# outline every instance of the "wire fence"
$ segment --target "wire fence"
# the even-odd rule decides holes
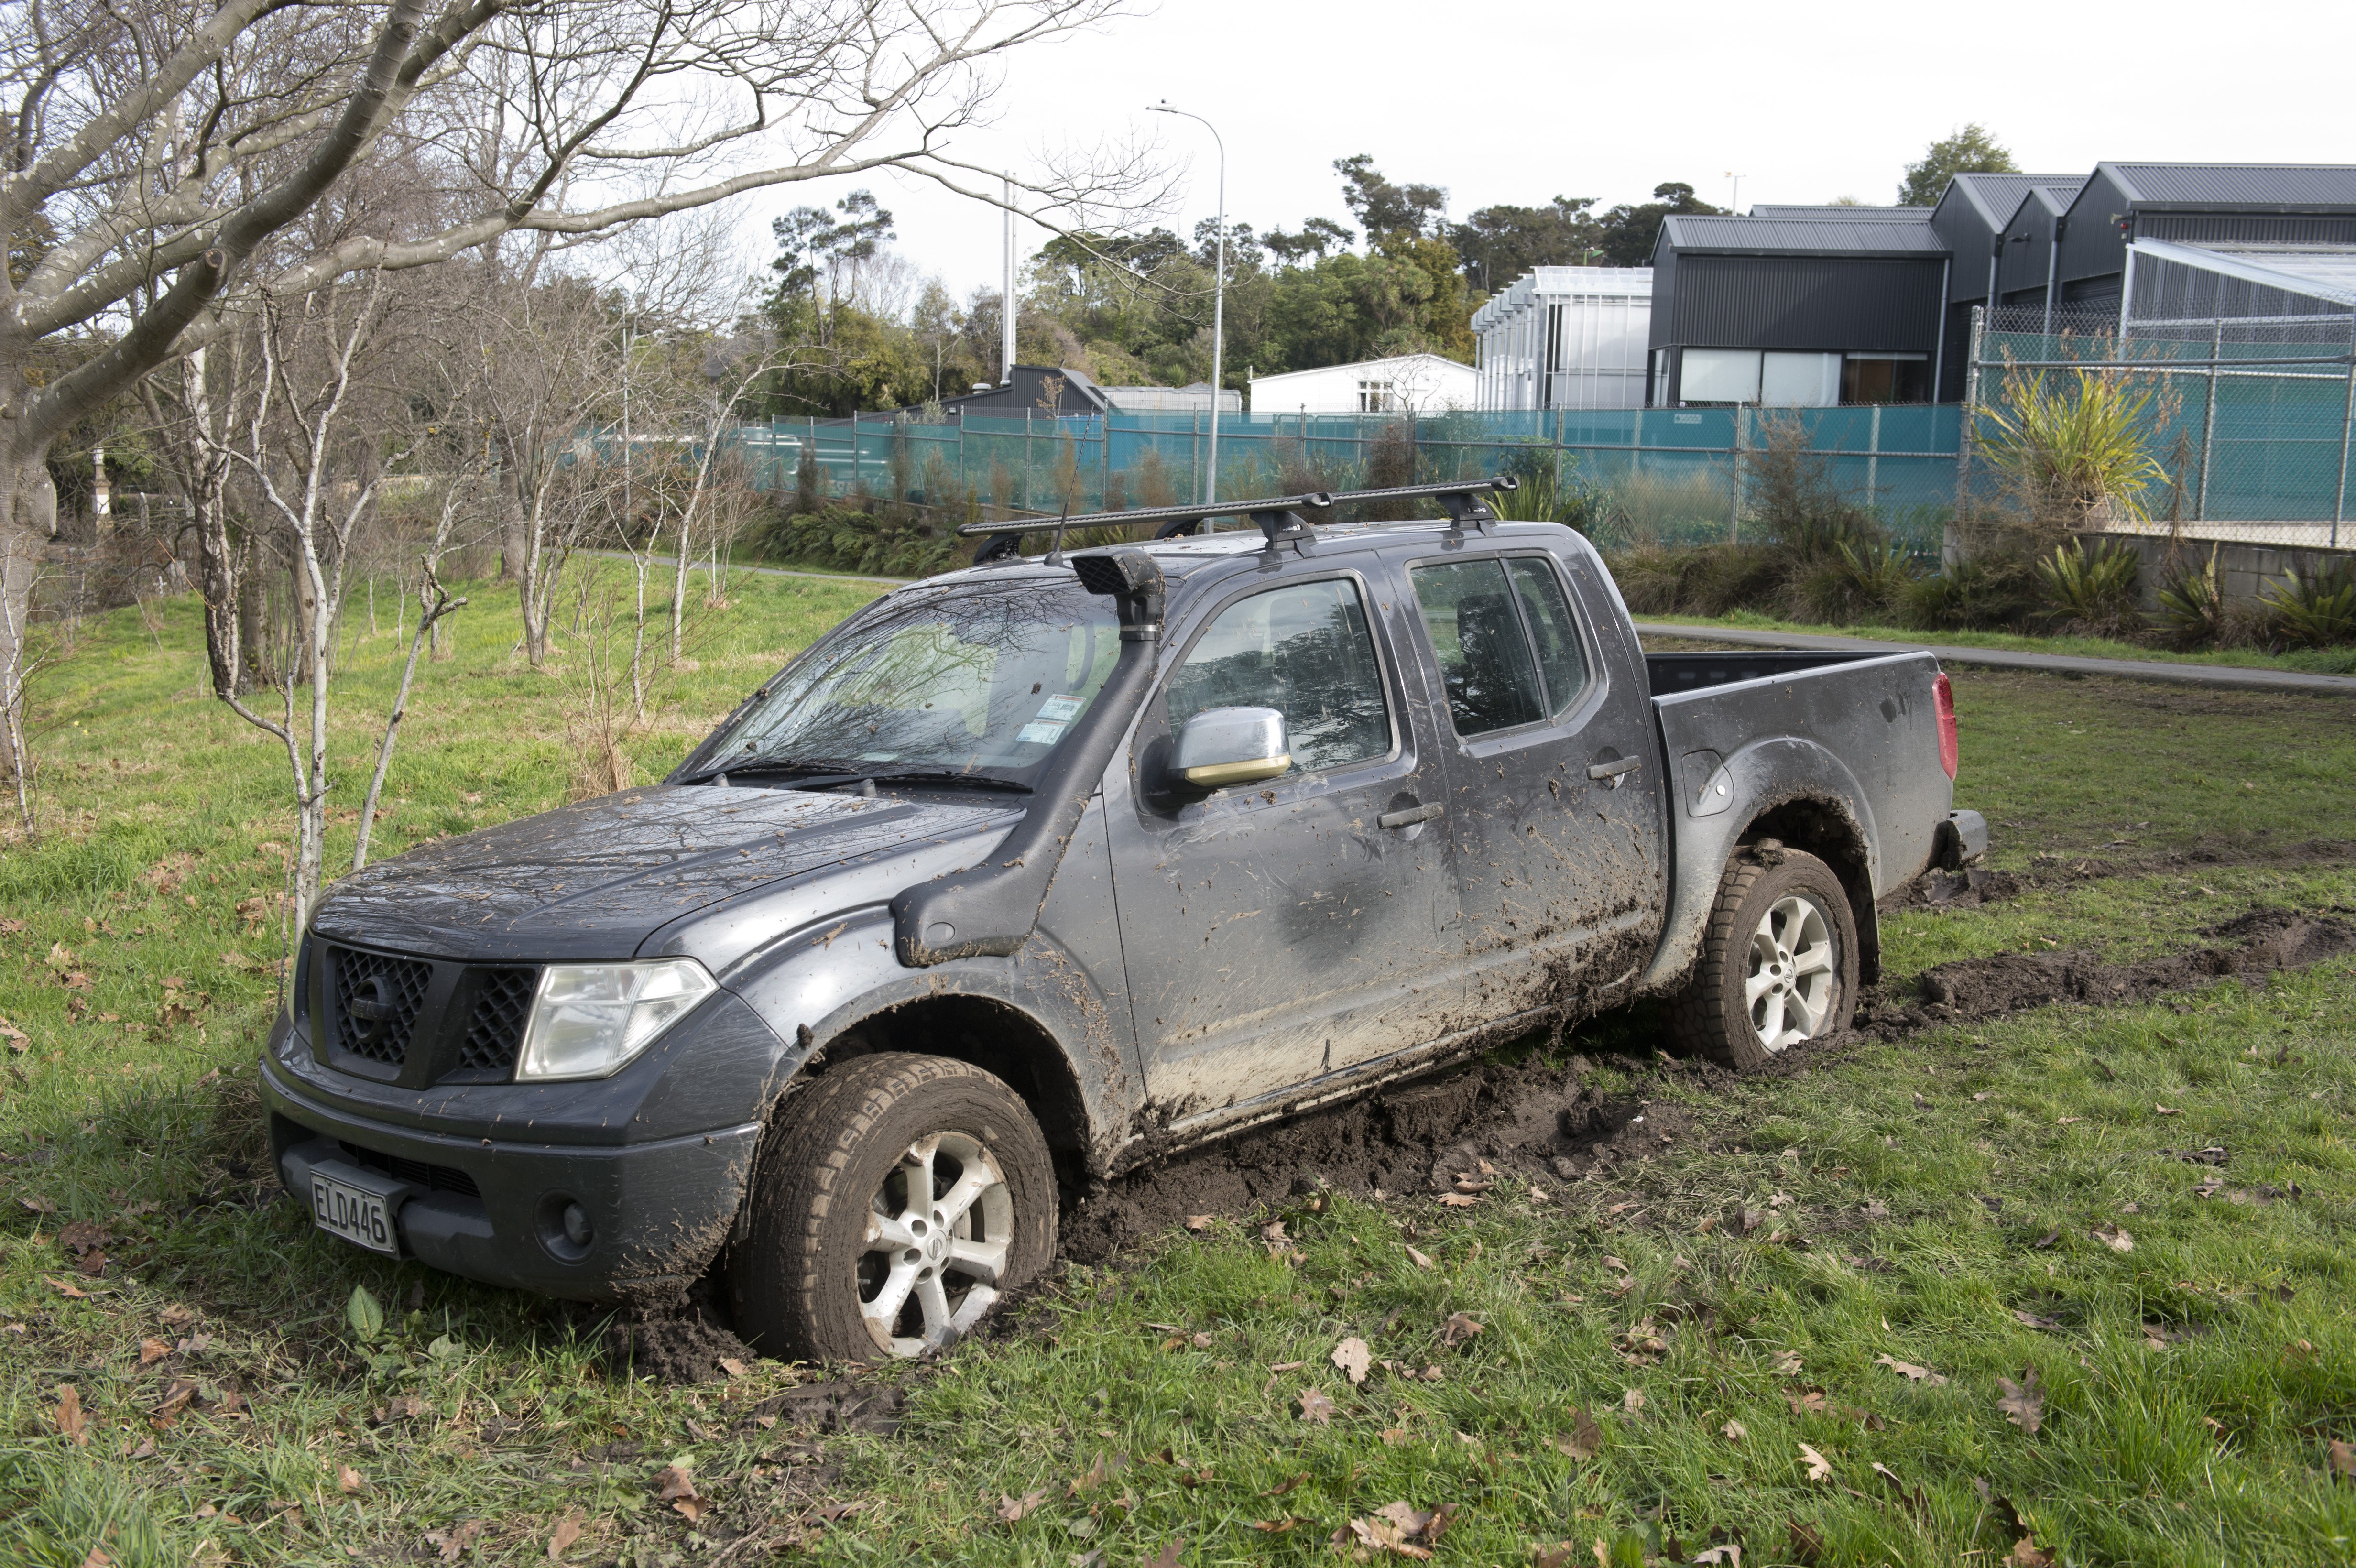
[[[1458,412],[1428,415],[1221,415],[1216,433],[1217,495],[1237,496],[1467,479],[1499,474],[1551,480],[1559,493],[1582,495],[1590,527],[1607,545],[1710,543],[1742,539],[1758,453],[1774,420],[1793,420],[1837,485],[1871,508],[1913,548],[1935,553],[1941,524],[1954,504],[1961,411],[1954,406],[1880,406],[1797,410],[1740,408]],[[734,441],[759,488],[794,492],[807,453],[821,495],[855,503],[892,499],[924,507],[975,507],[991,516],[1108,510],[1194,501],[1208,475],[1213,446],[1209,414],[1144,413],[1075,418],[1044,412],[1025,417],[969,415],[941,425],[893,419],[779,420],[738,427]]]
[[[2121,379],[2139,400],[2141,444],[2167,476],[2140,497],[2147,520],[2115,519],[2127,531],[2169,531],[2294,546],[2338,548],[2356,541],[2356,473],[2351,473],[2351,436],[2356,431],[2356,325],[2350,313],[2123,320],[2115,309],[2056,313],[2051,323],[2032,307],[2008,307],[1989,315],[1978,334],[1976,398],[1980,404],[2001,404],[2030,378],[2087,374]]]

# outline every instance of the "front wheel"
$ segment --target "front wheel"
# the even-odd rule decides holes
[[[1740,1071],[1755,1071],[1799,1042],[1847,1028],[1853,1015],[1859,983],[1856,923],[1845,891],[1828,866],[1812,855],[1762,843],[1730,863],[1709,919],[1694,979],[1670,1008],[1671,1033],[1681,1046]]]
[[[752,1182],[749,1232],[730,1263],[739,1330],[765,1353],[799,1360],[865,1360],[915,1356],[946,1348],[972,1328],[1005,1295],[1044,1269],[1055,1250],[1057,1197],[1051,1159],[1034,1119],[1011,1087],[981,1069],[947,1059],[890,1052],[858,1058],[823,1075],[791,1099],[766,1139]]]

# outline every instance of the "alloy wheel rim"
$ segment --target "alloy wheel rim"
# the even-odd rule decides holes
[[[978,1139],[948,1131],[910,1144],[871,1199],[861,1255],[856,1269],[860,1312],[878,1348],[895,1357],[912,1357],[945,1349],[965,1334],[995,1303],[1009,1259],[1013,1220],[1012,1194],[995,1158]]]
[[[1838,981],[1834,934],[1823,909],[1812,900],[1795,893],[1778,899],[1758,923],[1750,943],[1745,978],[1745,1004],[1752,1029],[1765,1051],[1777,1053],[1824,1030],[1831,1015]]]

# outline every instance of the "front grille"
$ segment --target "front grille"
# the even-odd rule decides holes
[[[327,955],[327,1001],[337,1044],[347,1051],[383,1064],[397,1065],[404,1060],[432,978],[433,967],[429,963],[329,945]],[[356,1004],[365,1010],[355,1014]]]
[[[474,1179],[462,1170],[374,1151],[346,1141],[339,1143],[346,1155],[361,1167],[431,1190],[453,1192],[480,1198]]]
[[[481,985],[457,1061],[461,1070],[509,1072],[513,1069],[538,985],[539,972],[536,968],[493,968],[481,971]]]

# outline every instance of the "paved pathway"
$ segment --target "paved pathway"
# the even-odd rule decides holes
[[[1914,643],[1902,643],[1772,631],[1638,622],[1640,635],[1768,647],[1888,653],[1929,651],[1944,664],[2102,677],[2231,689],[2285,691],[2356,698],[2356,677],[2286,670],[2149,660],[2129,660]]]

